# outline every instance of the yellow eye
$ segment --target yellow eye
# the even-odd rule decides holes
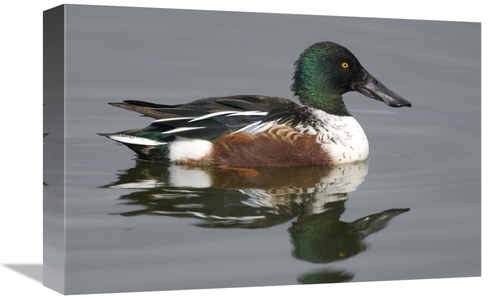
[[[347,69],[349,66],[350,65],[346,62],[344,62],[341,64],[342,68]]]

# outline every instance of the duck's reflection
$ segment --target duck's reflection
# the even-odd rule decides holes
[[[326,263],[349,258],[365,250],[367,247],[363,241],[365,237],[386,227],[387,223],[394,217],[402,213],[409,211],[409,209],[397,209],[387,210],[380,213],[369,215],[352,222],[346,222],[340,221],[340,217],[345,210],[343,201],[334,203],[322,213],[311,215],[299,215],[296,221],[292,222],[292,226],[288,230],[291,236],[294,247],[293,254],[296,258],[314,263]]]
[[[230,167],[194,168],[138,160],[136,166],[122,173],[117,181],[104,187],[130,189],[134,191],[121,197],[129,205],[140,206],[142,208],[120,214],[124,216],[145,215],[166,215],[176,217],[190,217],[202,219],[198,226],[210,228],[264,228],[291,221],[291,225],[288,230],[293,246],[292,255],[298,259],[313,263],[327,263],[349,258],[365,250],[368,246],[363,242],[367,236],[383,229],[392,218],[410,209],[392,209],[369,215],[351,222],[340,221],[341,216],[344,212],[348,193],[354,191],[363,181],[368,171],[368,162],[331,166],[275,168],[234,168]],[[302,283],[327,282],[338,282],[351,280],[354,275],[347,272],[329,269],[302,275],[297,280]]]
[[[317,271],[311,272],[304,274],[300,275],[297,280],[303,284],[308,284],[329,283],[333,283],[346,282],[352,280],[354,276],[353,274],[346,271],[332,270],[319,270]]]

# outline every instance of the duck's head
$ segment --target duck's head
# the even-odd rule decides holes
[[[295,70],[291,89],[299,98],[301,102],[305,105],[326,111],[326,112],[338,115],[349,115],[342,99],[342,94],[351,91],[356,91],[366,96],[383,102],[392,107],[411,107],[411,103],[389,89],[371,75],[363,68],[356,57],[348,50],[344,47],[332,42],[319,42],[306,49],[295,63]]]

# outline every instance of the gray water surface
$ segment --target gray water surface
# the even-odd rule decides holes
[[[481,276],[481,227],[480,150],[481,114],[480,23],[470,23],[174,10],[67,5],[66,10],[66,252],[66,293],[87,293],[320,283]],[[290,89],[294,60],[311,44],[324,40],[336,42],[351,50],[367,70],[387,86],[413,103],[411,108],[394,109],[356,93],[344,94],[347,108],[363,127],[370,142],[370,156],[368,162],[329,168],[258,169],[257,175],[232,169],[195,169],[136,160],[131,150],[96,134],[145,127],[152,120],[106,104],[131,99],[170,104],[182,103],[206,97],[240,94],[262,94],[295,99]],[[45,192],[58,187],[52,174],[44,173]],[[49,133],[44,139],[46,148],[57,135]]]

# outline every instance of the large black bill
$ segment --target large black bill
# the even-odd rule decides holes
[[[411,107],[412,103],[408,101],[388,88],[375,78],[363,69],[363,77],[358,81],[353,83],[352,88],[356,91],[364,95],[377,100],[381,101],[385,103],[391,107]]]

